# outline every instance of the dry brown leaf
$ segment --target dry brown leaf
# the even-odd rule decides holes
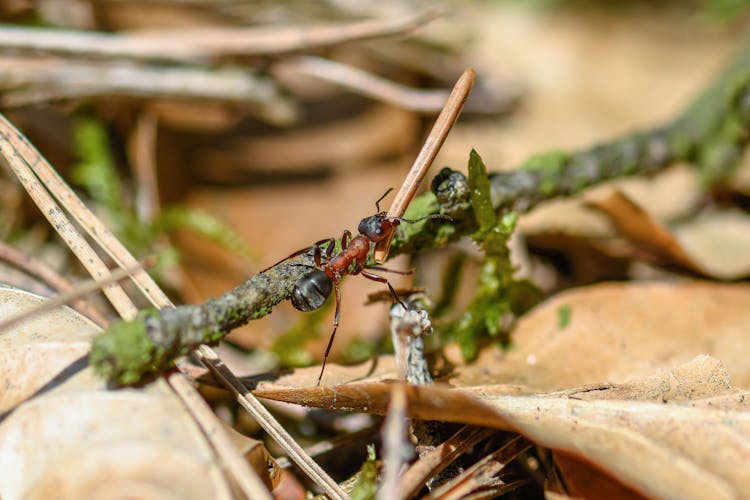
[[[568,495],[550,496],[550,491],[545,491],[545,496],[548,500],[559,499],[592,499],[605,498],[609,500],[630,500],[644,497],[613,478],[604,474],[598,469],[587,462],[572,455],[561,452],[557,452],[553,454],[555,465],[564,479]]]
[[[91,338],[99,331],[94,325],[70,309],[62,308],[26,321],[0,335],[0,384],[4,389],[0,395],[0,494],[4,499],[25,498],[69,498],[114,497],[123,495],[157,498],[232,498],[230,485],[207,441],[181,403],[162,379],[143,388],[112,391],[106,389],[103,381],[92,374],[86,363]],[[43,299],[22,291],[0,288],[0,317],[10,317],[38,305]],[[267,476],[265,462],[258,475]]]
[[[680,244],[668,230],[654,219],[642,208],[621,191],[615,190],[608,197],[588,202],[586,206],[596,209],[606,215],[619,234],[635,245],[637,249],[645,253],[661,263],[678,267],[696,274],[703,275],[707,274],[702,267],[691,258],[684,250]]]
[[[480,386],[450,390],[436,387],[407,387],[410,414],[413,418],[457,422],[519,431],[538,444],[582,458],[610,474],[625,485],[647,496],[659,498],[735,498],[750,489],[750,470],[744,466],[750,458],[750,415],[747,411],[749,392],[731,388],[727,373],[718,361],[706,356],[699,356],[683,366],[624,385],[604,384],[598,387],[585,387],[543,394],[519,396],[504,394],[504,387]],[[279,385],[262,384],[256,395],[330,409],[382,413],[387,403],[390,384],[364,381],[330,387],[283,387]],[[640,388],[639,399],[621,399],[634,386]]]
[[[674,233],[680,243],[687,253],[714,277],[731,280],[750,276],[750,218],[745,211],[734,209],[723,211],[708,211],[676,227]]]
[[[722,361],[736,386],[744,388],[750,387],[750,367],[747,362],[750,352],[750,338],[747,333],[750,316],[747,305],[750,301],[750,285],[691,281],[670,283],[607,283],[566,291],[543,303],[519,320],[513,334],[513,347],[506,352],[491,348],[484,351],[476,362],[460,371],[451,381],[452,385],[467,386],[498,383],[530,387],[539,390],[554,390],[604,382],[622,382],[636,375],[674,366],[687,361],[700,354],[709,354]]]

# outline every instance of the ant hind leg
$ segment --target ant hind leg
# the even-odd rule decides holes
[[[364,277],[377,282],[384,283],[388,286],[389,291],[394,301],[400,304],[404,309],[408,309],[390,283],[385,277],[366,271],[362,270],[360,274]]]
[[[339,323],[340,318],[341,300],[339,284],[334,281],[334,285],[336,305],[333,326],[333,330],[330,337],[325,351],[320,373],[316,386],[320,386],[320,385],[327,361]]]

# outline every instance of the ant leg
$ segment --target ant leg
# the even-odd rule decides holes
[[[339,323],[340,315],[341,302],[340,289],[338,283],[334,280],[334,285],[336,305],[333,326],[333,330],[329,339],[329,341],[325,351],[320,373],[316,386],[320,386],[320,385],[325,368],[328,356],[330,352]]]
[[[314,246],[314,252],[313,256],[316,267],[321,267],[322,263],[321,254],[321,249],[318,245]]]
[[[323,244],[327,242],[332,242],[334,238],[327,238],[316,242],[312,245],[299,250],[289,255],[283,259],[258,272],[263,273],[276,266],[292,258],[302,254],[306,253],[315,247]]]
[[[380,266],[366,266],[365,269],[374,270],[383,272],[387,272],[402,275],[410,275],[414,273],[413,269],[407,271],[403,271],[391,269]]]
[[[389,291],[394,301],[399,303],[404,309],[408,309],[390,283],[386,278],[370,272],[362,270],[360,274],[364,277],[377,282],[384,283],[388,286]]]
[[[349,230],[345,230],[343,233],[341,241],[341,245],[342,251],[348,248],[350,242],[352,238],[352,234]]]
[[[330,260],[335,244],[335,238],[327,238],[329,239],[322,240],[316,243],[314,247],[315,251],[314,255],[315,263],[317,267],[322,267],[322,249],[320,248],[323,244],[327,244],[325,251],[326,262]]]

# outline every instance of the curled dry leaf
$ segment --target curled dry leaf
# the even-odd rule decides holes
[[[207,441],[181,403],[162,379],[141,389],[110,391],[91,373],[86,361],[91,338],[99,331],[94,325],[70,309],[62,308],[28,320],[0,334],[0,383],[4,389],[0,395],[0,494],[3,499],[30,498],[79,498],[127,496],[132,497],[166,498],[232,498],[230,485]],[[0,287],[0,317],[10,317],[39,305],[43,299],[25,292]],[[265,464],[258,474],[267,475]]]
[[[636,249],[636,257],[642,257],[661,265],[678,268],[697,275],[729,280],[750,276],[750,217],[738,210],[710,211],[679,225],[672,230],[668,230],[646,211],[621,191],[615,191],[607,197],[588,201],[587,206],[599,210],[607,216],[619,235],[628,240]]]
[[[610,474],[624,485],[644,495],[663,498],[733,498],[750,491],[750,471],[745,465],[750,459],[750,391],[733,388],[729,376],[742,389],[750,383],[747,363],[750,347],[747,326],[750,320],[746,305],[750,300],[750,286],[699,282],[606,284],[568,291],[536,308],[519,322],[514,337],[515,348],[505,353],[488,349],[473,365],[463,368],[449,380],[454,389],[435,387],[407,387],[411,418],[465,423],[519,432],[540,445],[577,457]],[[376,372],[367,379],[369,365],[351,369],[351,382],[344,383],[344,370],[336,370],[338,386],[304,387],[286,385],[288,381],[302,381],[313,377],[314,367],[307,376],[303,371],[258,386],[257,396],[331,409],[383,413],[387,405],[393,373]]]
[[[711,276],[721,279],[731,280],[750,276],[750,218],[746,212],[737,209],[721,211],[708,211],[674,228],[674,234],[683,247]]]
[[[750,337],[746,334],[750,316],[747,305],[750,301],[750,285],[687,281],[671,283],[607,283],[570,290],[560,294],[531,311],[519,321],[513,333],[513,348],[504,353],[496,349],[487,349],[474,364],[463,369],[451,380],[451,384],[461,386],[502,383],[542,390],[554,390],[604,382],[622,382],[634,376],[683,363],[700,354],[710,354],[723,362],[734,383],[741,388],[750,387],[750,368],[747,363],[750,352]]]
[[[540,445],[582,458],[642,494],[658,498],[735,498],[750,488],[750,471],[744,466],[750,458],[750,401],[750,391],[732,389],[727,373],[718,361],[707,356],[699,356],[686,364],[622,384],[604,384],[534,395],[506,394],[507,387],[490,385],[450,389],[435,387],[406,387],[410,413],[413,418],[465,423],[519,432]],[[264,385],[255,393],[259,396],[339,410],[384,413],[391,387],[387,383],[362,381],[338,386],[298,388]]]
[[[707,274],[702,267],[689,256],[671,233],[653,218],[642,208],[621,191],[617,190],[605,198],[588,202],[586,206],[596,209],[605,214],[620,235],[624,237],[649,257],[659,262],[679,267],[692,273],[703,275]]]

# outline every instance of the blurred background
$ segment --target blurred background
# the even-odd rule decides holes
[[[178,303],[196,303],[220,294],[296,250],[355,227],[388,188],[398,188],[453,83],[467,66],[475,68],[479,77],[463,113],[427,178],[446,165],[464,171],[471,147],[477,149],[492,172],[512,168],[534,153],[578,148],[670,120],[726,65],[745,42],[748,19],[743,1],[644,2],[548,1],[320,1],[316,2],[153,0],[5,0],[0,8],[0,109],[19,127],[138,257],[160,254],[159,279]],[[548,203],[521,219],[513,253],[521,271],[547,293],[580,283],[639,276],[628,262],[599,254],[586,242],[614,234],[604,218],[575,200]],[[704,253],[730,277],[750,271],[746,212],[705,216],[707,196],[692,170],[678,165],[656,178],[620,182],[622,188],[657,220],[667,223],[692,220],[681,227],[684,245]],[[284,304],[271,315],[233,333],[222,355],[240,373],[319,362],[331,328],[331,307],[322,313],[303,314]],[[0,180],[0,237],[8,244],[47,263],[66,277],[84,275],[7,171]],[[364,306],[368,294],[382,290],[382,286],[356,276],[344,280],[342,320],[332,358],[360,360],[383,348],[387,304]],[[468,260],[458,301],[470,298],[478,253],[469,241],[435,252],[414,263],[402,257],[388,265],[395,268],[418,267],[414,278],[394,279],[395,284],[425,286],[429,296],[438,297],[447,260],[459,252]],[[53,291],[5,268],[1,280],[42,293]],[[738,194],[748,192],[748,178],[740,172],[732,185]],[[730,248],[715,238],[728,232],[736,236]]]

